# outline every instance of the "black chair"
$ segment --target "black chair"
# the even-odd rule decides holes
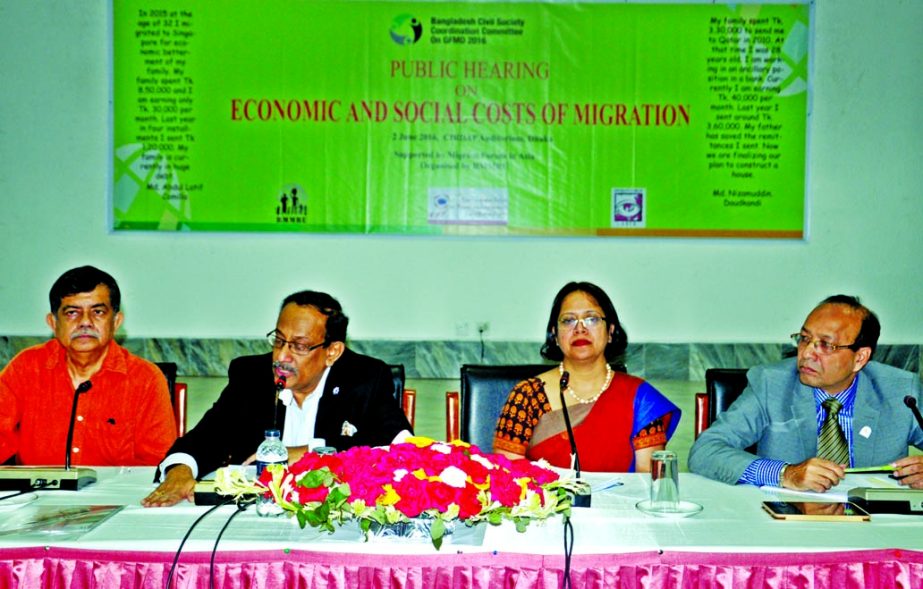
[[[411,428],[415,426],[415,413],[416,391],[412,389],[405,388],[405,370],[403,364],[389,365],[393,382],[395,399],[401,406],[410,424]]]
[[[389,364],[389,366],[393,382],[394,390],[394,399],[399,402],[402,400],[405,382],[405,370],[403,364]]]
[[[709,400],[708,405],[709,425],[717,419],[718,414],[727,410],[733,402],[737,399],[747,386],[747,380],[746,376],[748,369],[742,368],[711,368],[706,370],[706,391]]]
[[[180,436],[185,434],[187,427],[187,393],[188,389],[186,383],[177,382],[177,375],[178,371],[177,364],[173,362],[156,362],[156,364],[163,373],[166,379],[171,399],[171,403],[176,421],[178,434]]]
[[[178,371],[177,363],[173,362],[154,362],[162,372],[166,378],[168,387],[171,397],[171,403],[174,399],[175,394],[174,390],[176,383]]]
[[[487,452],[491,451],[496,424],[510,391],[518,382],[535,376],[548,370],[549,365],[537,364],[520,365],[491,366],[481,365],[463,365],[460,370],[461,390],[461,409],[459,419],[459,437]],[[447,424],[447,430],[451,431],[451,425]]]
[[[730,406],[740,395],[747,386],[746,374],[748,369],[734,368],[711,368],[706,370],[705,376],[706,382],[706,393],[696,393],[695,404],[695,414],[694,433],[696,438],[712,423],[717,419],[717,415],[727,410]]]

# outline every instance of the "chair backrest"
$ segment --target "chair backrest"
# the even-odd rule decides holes
[[[174,399],[175,393],[175,384],[176,384],[178,368],[176,362],[155,362],[157,366],[165,376],[167,382],[168,390],[171,396],[171,403]]]
[[[708,424],[713,423],[719,413],[726,411],[730,406],[740,395],[747,386],[746,368],[711,368],[706,370],[706,391],[708,399]]]
[[[389,364],[394,388],[393,392],[395,400],[399,403],[402,403],[405,380],[405,370],[403,364]]]
[[[446,441],[452,441],[460,438],[460,395],[458,391],[447,391],[445,401]]]
[[[709,426],[708,400],[708,395],[703,392],[696,392],[694,398],[694,439],[697,439],[702,432]]]
[[[549,365],[537,364],[494,366],[465,364],[461,368],[460,374],[461,384],[460,439],[475,445],[484,451],[490,452],[492,448],[494,433],[499,416],[512,388],[519,382],[548,370]]]
[[[696,393],[695,400],[694,438],[696,438],[716,420],[719,413],[726,411],[745,389],[747,385],[746,373],[748,369],[730,368],[712,368],[706,370],[706,393]],[[756,444],[745,449],[749,452],[756,453]]]
[[[416,395],[416,389],[404,389],[402,396],[402,409],[412,429],[415,428],[415,417]]]
[[[186,433],[187,423],[187,383],[177,382],[177,364],[173,362],[155,362],[166,378],[174,415],[176,422],[178,435],[182,436]]]
[[[405,370],[403,364],[394,364],[389,366],[393,382],[394,390],[394,398],[399,403],[407,418],[412,429],[414,427],[415,421],[416,390],[405,388]]]

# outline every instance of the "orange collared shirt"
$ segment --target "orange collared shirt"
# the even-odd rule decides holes
[[[71,465],[104,466],[157,465],[176,439],[176,425],[165,378],[156,365],[132,354],[112,341],[100,370],[90,379],[93,387],[80,395],[76,414],[71,457]],[[65,459],[67,433],[74,397],[74,389],[67,369],[65,349],[55,338],[45,343],[23,350],[0,372],[0,464],[17,455],[16,463],[26,465],[62,465]]]

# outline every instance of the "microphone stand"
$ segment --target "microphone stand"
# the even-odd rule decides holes
[[[66,441],[67,446],[64,467],[54,466],[16,466],[0,465],[0,490],[16,490],[27,492],[38,490],[77,490],[97,480],[96,472],[90,468],[80,467],[71,468],[71,457],[77,405],[80,394],[89,391],[92,386],[91,381],[84,381],[75,389],[71,416]]]
[[[286,383],[285,379],[280,377],[275,382],[275,400],[273,414],[273,429],[278,429],[277,419],[279,398],[281,391],[285,389]]]
[[[858,487],[848,490],[848,499],[861,507],[871,514],[888,513],[923,516],[923,489],[913,489],[905,487],[894,488]],[[917,406],[916,398],[908,394],[903,399],[904,404],[911,410],[919,427],[923,430],[923,416]]]
[[[578,451],[571,423],[564,393],[568,386],[569,382],[569,373],[564,371],[559,382],[559,392],[566,429],[568,435],[576,478],[580,480],[581,471]],[[591,495],[589,492],[585,494],[575,494],[572,503],[574,507],[590,507],[591,503]]]
[[[89,391],[92,387],[91,381],[87,380],[79,384],[74,393],[73,402],[66,442],[66,454],[64,464],[65,471],[69,471],[71,462],[72,447],[75,424],[76,413],[80,394]]]

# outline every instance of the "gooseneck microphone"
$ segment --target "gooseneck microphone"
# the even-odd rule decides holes
[[[64,460],[64,466],[28,466],[0,465],[0,490],[17,490],[27,492],[39,490],[71,490],[76,491],[97,480],[96,471],[85,467],[77,467],[71,468],[71,458],[77,408],[80,395],[90,390],[92,386],[91,382],[87,380],[79,384],[74,391],[72,409],[66,439],[66,452]]]
[[[581,472],[579,455],[571,423],[564,393],[569,384],[569,372],[565,371],[561,374],[559,385],[559,391],[563,414],[573,461],[573,468],[577,479],[580,479]],[[587,494],[576,494],[573,499],[573,506],[578,507],[590,507],[591,501],[591,496],[588,492]]]
[[[273,429],[278,429],[277,419],[279,399],[280,393],[285,389],[286,385],[286,380],[282,377],[278,377],[275,382],[275,399],[273,415]]]
[[[66,471],[70,471],[73,438],[75,423],[76,413],[80,394],[87,392],[93,387],[91,381],[87,380],[79,384],[74,393],[73,402],[66,442],[66,453],[64,465]]]
[[[578,479],[580,476],[580,467],[579,456],[566,403],[564,392],[568,387],[569,381],[569,372],[564,371],[561,376],[559,383],[559,389],[560,397],[564,419],[570,445],[573,464],[573,468]]]
[[[903,398],[904,403],[912,412],[916,420],[919,427],[923,430],[923,416],[917,406],[916,400],[912,395],[908,395]]]

